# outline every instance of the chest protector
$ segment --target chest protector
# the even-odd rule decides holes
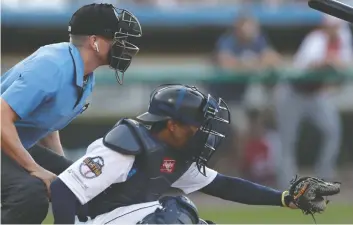
[[[188,159],[179,151],[174,150],[162,143],[152,137],[146,127],[134,120],[128,119],[122,119],[104,137],[103,142],[109,148],[122,154],[126,154],[135,155],[135,161],[133,166],[126,181],[122,183],[117,183],[112,185],[103,192],[97,196],[88,203],[88,215],[92,217],[108,212],[119,207],[151,201],[155,201],[159,199],[161,195],[168,191],[173,183],[177,180],[188,170],[192,163],[192,161]]]

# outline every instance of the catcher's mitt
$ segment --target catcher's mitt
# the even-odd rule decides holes
[[[337,194],[340,192],[340,187],[341,183],[337,182],[328,182],[318,178],[312,177],[305,177],[299,178],[297,177],[291,181],[291,184],[288,192],[288,196],[291,202],[295,204],[298,208],[302,210],[304,214],[311,214],[312,216],[316,213],[320,213],[324,211],[329,201],[323,197],[325,197]]]

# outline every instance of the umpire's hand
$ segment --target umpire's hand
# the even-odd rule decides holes
[[[42,180],[45,184],[47,188],[48,194],[49,200],[50,198],[50,185],[51,183],[57,176],[53,173],[45,169],[44,168],[39,166],[36,170],[31,172],[30,174]]]

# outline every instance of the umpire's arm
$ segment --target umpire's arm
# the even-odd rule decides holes
[[[41,59],[27,64],[17,79],[6,90],[1,96],[1,150],[29,172],[34,172],[42,169],[33,159],[22,144],[15,126],[15,122],[23,118],[26,118],[44,102],[50,100],[51,98],[58,89],[58,81],[53,82],[53,78],[58,79],[59,68],[51,62]]]
[[[39,141],[38,144],[53,151],[62,156],[64,156],[64,152],[61,143],[60,138],[59,131],[55,131],[51,133],[44,138]]]
[[[28,171],[31,172],[38,170],[39,165],[35,162],[31,156],[23,146],[21,142],[14,123],[18,118],[17,114],[12,109],[6,101],[1,97],[1,151],[2,151],[17,162],[20,165]]]

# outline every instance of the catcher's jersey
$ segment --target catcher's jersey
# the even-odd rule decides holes
[[[81,204],[85,204],[104,191],[113,184],[125,182],[130,177],[136,173],[135,169],[132,169],[135,161],[135,156],[131,155],[125,155],[112,150],[104,145],[102,139],[98,139],[89,146],[85,155],[78,160],[62,173],[59,177],[70,189],[76,196],[81,203]],[[206,168],[206,172],[207,176],[202,175],[197,168],[196,164],[192,163],[185,173],[171,185],[171,187],[177,188],[188,194],[203,188],[213,181],[217,174],[217,172],[209,168]],[[160,169],[168,173],[173,171],[174,161],[165,160]]]

